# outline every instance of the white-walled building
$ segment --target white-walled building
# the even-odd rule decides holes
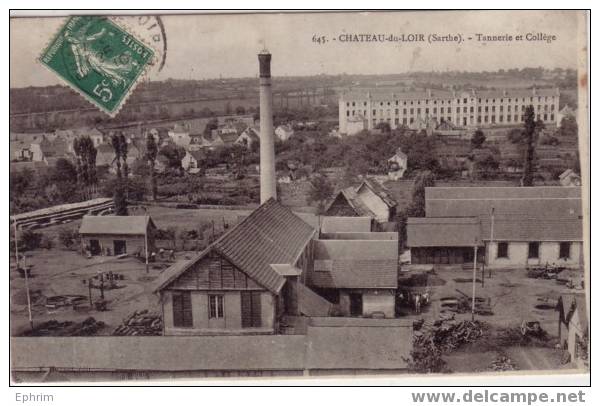
[[[407,224],[407,235],[413,263],[430,264],[455,264],[472,262],[474,246],[478,246],[478,261],[484,261],[487,268],[525,268],[531,266],[551,264],[574,268],[583,267],[583,231],[581,187],[433,187],[426,189],[426,218],[409,218]]]
[[[511,89],[507,90],[463,91],[432,90],[404,92],[352,91],[342,94],[339,100],[339,124],[341,133],[348,134],[356,130],[356,124],[362,116],[366,129],[371,130],[379,123],[387,122],[392,129],[404,126],[416,129],[421,123],[433,120],[438,123],[449,122],[456,126],[465,127],[482,127],[500,125],[522,124],[525,108],[530,105],[534,106],[536,117],[548,124],[557,124],[560,93],[558,89],[534,89]]]

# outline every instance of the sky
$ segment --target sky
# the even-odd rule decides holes
[[[256,77],[258,68],[256,54],[266,46],[272,54],[272,76],[300,76],[320,74],[388,74],[415,71],[435,71],[455,70],[478,71],[541,66],[547,68],[577,68],[577,13],[569,11],[409,11],[411,12],[317,13],[200,15],[162,15],[168,49],[164,68],[159,72],[157,68],[149,72],[149,80],[182,79],[201,79],[235,77]],[[65,21],[65,17],[25,18],[11,18],[10,29],[10,53],[11,87],[41,86],[61,83],[56,76],[36,62],[43,49]],[[464,43],[448,42],[361,43],[339,42],[340,34],[423,34],[426,40],[430,34],[446,35],[463,34]],[[551,43],[534,41],[492,42],[485,43],[465,40],[478,33],[488,35],[515,35],[531,33],[543,33],[557,36]],[[312,40],[325,35],[329,42],[320,44]]]

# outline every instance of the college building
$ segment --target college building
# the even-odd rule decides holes
[[[381,123],[388,123],[392,129],[404,126],[413,129],[423,129],[429,126],[436,127],[442,123],[450,123],[454,126],[469,128],[493,126],[516,125],[523,123],[525,108],[531,105],[534,107],[536,118],[547,124],[557,124],[560,94],[558,89],[532,89],[482,90],[461,91],[435,90],[390,92],[375,91],[350,91],[341,95],[339,101],[339,133],[351,135],[364,130],[371,130]]]

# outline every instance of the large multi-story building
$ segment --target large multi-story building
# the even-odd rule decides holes
[[[560,94],[558,89],[534,89],[519,89],[472,91],[459,91],[433,90],[402,92],[361,91],[352,91],[342,94],[339,101],[339,126],[341,134],[353,134],[364,129],[369,130],[375,128],[377,124],[387,122],[392,129],[404,126],[414,129],[423,129],[438,125],[444,122],[450,123],[454,126],[467,128],[517,125],[523,122],[525,108],[530,105],[534,107],[536,118],[548,124],[556,124],[557,120]],[[355,124],[362,120],[362,126]]]

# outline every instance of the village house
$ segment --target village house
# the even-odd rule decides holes
[[[402,152],[401,148],[398,148],[393,156],[387,160],[388,166],[388,176],[390,180],[397,180],[402,178],[404,174],[408,167],[408,158],[406,154]]]
[[[81,238],[82,250],[92,255],[119,255],[126,254],[143,256],[150,255],[155,252],[154,237],[156,228],[150,216],[84,216],[79,231]]]
[[[304,289],[297,279],[309,267],[311,240],[317,231],[275,200],[270,199],[203,251],[188,261],[177,263],[162,273],[157,282],[155,292],[159,293],[162,305],[165,335],[207,334],[224,333],[237,334],[276,333],[279,320],[284,313],[293,315],[302,313],[302,301],[299,292]]]
[[[566,117],[573,117],[575,120],[577,117],[576,110],[572,109],[569,105],[565,105],[557,114],[557,124],[559,127],[562,123],[562,120]]]
[[[377,181],[365,179],[357,188],[350,187],[340,191],[329,204],[325,211],[325,216],[345,216],[349,217],[356,216],[362,217],[366,216],[371,218],[378,223],[384,223],[394,221],[396,211],[397,203],[388,190]]]
[[[407,222],[407,244],[410,249],[413,263],[451,264],[459,262],[463,251],[462,262],[469,262],[473,257],[468,248],[479,247],[478,256],[484,252],[485,266],[492,268],[523,268],[548,264],[576,268],[583,266],[583,234],[581,188],[577,187],[433,187],[425,189],[426,218],[409,218]]]
[[[176,124],[173,129],[168,132],[169,137],[175,145],[180,146],[185,148],[190,145],[191,141],[190,133],[188,129],[187,129],[182,125]]]
[[[206,161],[206,154],[201,150],[187,150],[185,155],[181,162],[182,167],[187,171],[191,173],[198,173],[202,166],[202,162]]]
[[[241,133],[235,142],[236,144],[245,145],[248,149],[252,149],[253,144],[260,142],[260,138],[259,129],[252,127],[248,127]]]
[[[19,140],[10,141],[9,147],[10,151],[10,160],[15,162],[26,161],[33,161],[33,152],[31,151],[30,144]]]
[[[571,362],[580,363],[588,361],[589,354],[588,350],[589,342],[589,327],[586,307],[585,293],[579,293],[577,294],[565,294],[560,297],[558,301],[557,308],[559,314],[558,327],[558,336],[561,347],[569,352]]]
[[[562,186],[581,186],[581,177],[571,169],[568,169],[559,175],[559,181]]]
[[[374,180],[365,179],[356,189],[356,193],[359,199],[374,213],[376,221],[382,223],[392,221],[395,217],[397,203],[388,190],[380,183]]]
[[[289,139],[294,135],[294,131],[291,125],[287,124],[289,125],[280,125],[274,130],[275,134],[279,140],[283,142],[288,140]]]

